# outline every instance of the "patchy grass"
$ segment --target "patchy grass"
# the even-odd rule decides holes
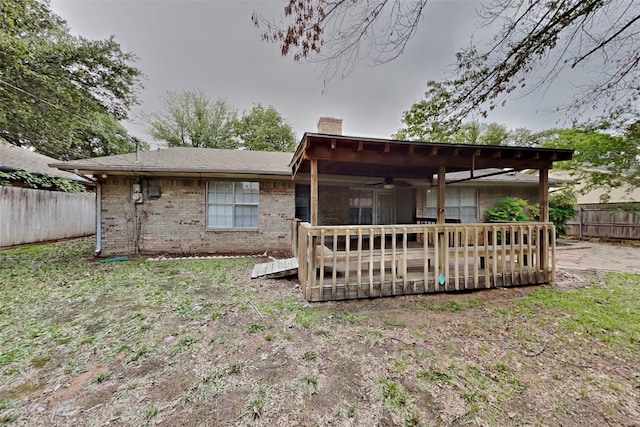
[[[555,292],[548,289],[539,289],[523,302],[522,307],[529,309],[541,309],[550,313],[550,317],[556,318],[555,313],[564,313],[560,320],[563,326],[580,338],[594,338],[605,344],[613,346],[620,350],[624,349],[628,355],[637,357],[640,363],[640,304],[640,288],[638,284],[638,276],[630,274],[609,274],[603,281],[603,285],[592,286],[587,289],[578,289],[565,292]]]
[[[463,424],[498,425],[580,425],[585,419],[596,425],[633,425],[640,416],[636,402],[640,353],[640,276],[616,274],[594,276],[586,287],[565,289],[541,287],[315,304],[306,303],[291,280],[248,280],[253,259],[149,262],[141,259],[117,263],[101,263],[92,257],[92,245],[83,240],[0,251],[0,425],[124,424],[129,425],[398,425],[415,426]]]

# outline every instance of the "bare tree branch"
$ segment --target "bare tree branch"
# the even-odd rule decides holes
[[[445,119],[457,120],[475,111],[484,115],[499,105],[503,105],[511,94],[529,95],[537,91],[546,91],[561,73],[579,68],[592,80],[573,101],[561,107],[576,114],[587,109],[600,109],[600,114],[618,115],[635,111],[639,90],[640,73],[637,60],[640,56],[640,3],[629,0],[493,0],[479,9],[480,26],[497,29],[491,41],[481,45],[472,45],[456,54],[457,68],[442,85],[449,95]],[[263,40],[280,44],[282,56],[292,56],[294,60],[318,63],[323,66],[325,79],[330,79],[338,75],[347,76],[362,59],[372,64],[382,64],[393,60],[399,56],[415,33],[426,10],[427,0],[287,0],[283,18],[279,23],[254,14],[253,22],[262,32]]]

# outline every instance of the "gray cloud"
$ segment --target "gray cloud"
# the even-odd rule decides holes
[[[388,137],[400,127],[402,112],[422,97],[427,79],[442,79],[454,60],[455,51],[469,43],[472,35],[476,41],[484,35],[475,25],[477,1],[430,1],[418,32],[402,56],[389,64],[373,67],[362,62],[354,72],[345,79],[334,78],[325,87],[313,65],[296,63],[280,56],[277,45],[263,43],[250,18],[253,10],[268,16],[278,17],[284,5],[279,1],[120,1],[53,0],[51,4],[54,11],[67,21],[73,32],[89,38],[104,38],[114,35],[123,48],[140,56],[137,66],[148,76],[140,96],[141,104],[132,111],[132,121],[126,125],[134,135],[149,139],[139,118],[141,112],[158,110],[160,98],[168,90],[176,91],[201,89],[213,98],[225,98],[241,110],[250,108],[253,103],[272,104],[291,122],[299,139],[305,131],[315,132],[319,116],[343,117],[345,134],[379,137]],[[526,127],[536,130],[554,126],[560,117],[542,111],[549,105],[555,105],[568,98],[564,91],[554,90],[530,99],[509,101],[508,107],[495,112],[487,120],[500,122],[511,128]]]

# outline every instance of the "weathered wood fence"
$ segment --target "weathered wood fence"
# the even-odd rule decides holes
[[[298,241],[299,279],[306,298],[310,301],[322,301],[413,294],[547,283],[553,281],[555,272],[555,226],[550,223],[518,223],[439,225],[327,226],[312,227],[307,222],[298,225]]]
[[[95,194],[80,194],[0,186],[0,247],[6,247],[21,244],[84,236],[95,234],[96,230],[95,219]]]
[[[566,231],[569,236],[574,236],[582,238],[589,237],[619,239],[640,239],[640,212],[626,210],[616,207],[599,207],[597,208],[580,208],[578,213],[575,218],[567,223]]]

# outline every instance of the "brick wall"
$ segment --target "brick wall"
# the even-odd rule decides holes
[[[318,225],[344,225],[349,223],[349,195],[350,191],[349,187],[343,186],[338,186],[320,185],[318,189]]]
[[[144,253],[191,254],[238,253],[255,253],[267,250],[291,250],[291,221],[294,215],[294,185],[289,182],[261,182],[259,198],[259,229],[211,229],[206,227],[206,180],[171,178],[152,178],[140,180],[144,200],[142,204],[131,203],[132,187],[136,179],[110,177],[102,183],[102,256],[135,253],[137,239],[139,250]],[[154,199],[148,197],[147,189],[150,185],[161,189],[161,197]]]

